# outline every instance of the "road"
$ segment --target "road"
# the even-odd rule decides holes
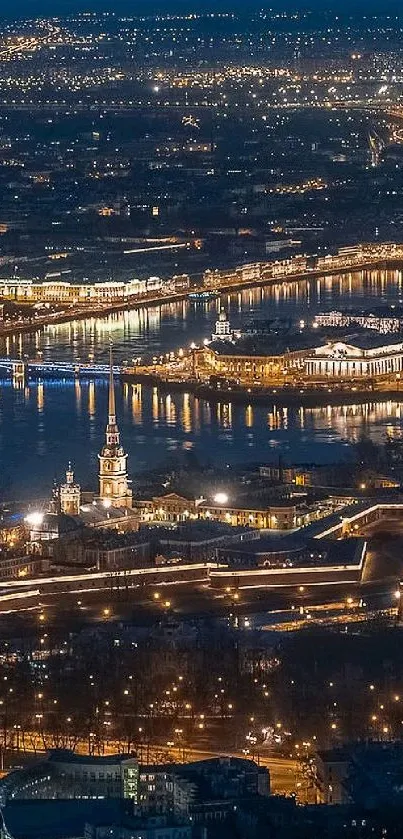
[[[225,756],[252,759],[252,756],[245,756],[244,752],[234,751],[226,751],[179,747],[169,747],[165,744],[140,744],[136,749],[140,761],[148,764],[161,763],[176,763],[183,762],[187,763]],[[297,791],[297,777],[298,765],[297,761],[291,758],[261,754],[254,757],[262,765],[269,769],[272,793],[283,794],[289,795]],[[7,747],[7,751],[23,754],[44,754],[48,748],[54,748],[57,741],[51,734],[32,732],[16,732],[14,738],[14,748]],[[108,755],[120,753],[125,750],[121,741],[115,741],[111,740],[102,745],[102,755]],[[81,754],[89,754],[89,740],[80,740],[74,744],[74,752]],[[62,747],[66,747],[65,739]]]
[[[19,56],[24,52],[29,52],[37,49],[41,46],[52,43],[60,33],[60,27],[55,26],[49,22],[45,22],[44,26],[46,30],[44,35],[39,34],[35,36],[23,37],[15,43],[9,45],[0,50],[0,61],[9,60],[15,56]]]

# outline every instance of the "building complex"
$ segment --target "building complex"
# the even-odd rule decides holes
[[[257,285],[300,276],[342,272],[366,267],[397,264],[403,258],[403,245],[396,243],[384,243],[380,244],[364,244],[354,247],[345,247],[324,256],[297,255],[282,259],[249,263],[226,269],[207,269],[202,273],[201,289],[217,290],[245,285]],[[146,279],[133,278],[126,282],[119,280],[109,280],[91,283],[72,283],[60,273],[41,282],[15,277],[0,279],[0,299],[24,303],[52,303],[87,306],[91,304],[125,303],[148,296],[158,296],[186,293],[191,286],[191,277],[185,273],[165,279],[154,275]]]
[[[241,385],[279,385],[304,383],[308,385],[317,382],[349,380],[400,378],[403,368],[403,343],[401,339],[369,334],[355,334],[344,340],[329,340],[319,345],[314,341],[315,335],[307,335],[305,341],[299,337],[298,346],[293,348],[289,337],[281,341],[276,340],[271,355],[230,344],[216,341],[195,351],[193,364],[196,374],[202,381],[213,375],[232,380]]]

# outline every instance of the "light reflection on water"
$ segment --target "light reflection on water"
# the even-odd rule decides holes
[[[175,465],[191,451],[204,463],[269,462],[280,456],[300,462],[328,462],[348,458],[347,442],[355,440],[364,432],[380,442],[387,431],[393,434],[400,430],[403,402],[394,401],[313,408],[233,404],[205,402],[187,393],[160,394],[153,388],[124,384],[117,387],[117,408],[123,443],[129,454],[129,465],[131,474],[158,466],[170,458]],[[26,385],[3,382],[0,403],[0,422],[1,492],[7,496],[30,497],[35,494],[43,495],[48,492],[54,477],[61,477],[69,458],[75,463],[77,475],[83,486],[96,487],[97,455],[103,440],[107,408],[107,388],[106,381],[46,382]]]
[[[106,358],[110,337],[113,341],[117,360],[126,361],[145,353],[154,354],[189,345],[192,341],[200,342],[211,334],[220,308],[224,306],[229,313],[233,327],[238,329],[254,318],[290,317],[294,319],[302,316],[309,321],[319,311],[340,307],[367,307],[375,304],[403,304],[403,273],[396,271],[358,272],[342,276],[321,278],[297,283],[278,284],[222,295],[220,299],[202,303],[184,301],[110,315],[104,318],[94,318],[62,324],[52,324],[42,330],[26,335],[11,336],[0,343],[0,354],[35,357],[40,352],[44,359],[79,359],[83,361]]]
[[[349,456],[347,442],[356,439],[363,431],[379,442],[386,434],[400,431],[403,401],[315,408],[285,407],[279,402],[268,406],[210,403],[187,394],[159,395],[156,390],[124,384],[118,388],[118,412],[123,442],[129,454],[129,467],[133,476],[141,470],[159,465],[170,457],[175,464],[190,451],[205,462],[221,463],[274,461],[280,455],[295,461],[335,461]],[[154,354],[201,340],[212,332],[219,308],[223,304],[229,311],[233,327],[239,327],[255,317],[303,317],[308,320],[318,311],[341,307],[370,307],[374,301],[398,305],[403,296],[401,271],[361,273],[238,292],[201,305],[184,302],[117,314],[103,319],[89,319],[68,324],[52,325],[42,331],[8,338],[0,349],[0,353],[32,357],[39,353],[46,359],[101,359],[106,357],[110,335],[114,343],[116,360],[125,361],[146,351]],[[81,381],[51,382],[39,383],[2,383],[0,399],[0,493],[17,497],[47,494],[54,476],[60,477],[70,457],[76,466],[77,476],[83,486],[96,486],[97,455],[103,439],[107,407],[106,383]]]

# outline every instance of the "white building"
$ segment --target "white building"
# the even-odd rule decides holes
[[[50,750],[47,766],[52,769],[51,776],[60,782],[61,789],[65,788],[68,793],[67,797],[102,798],[132,798],[137,804],[138,796],[139,766],[137,758],[120,754],[104,756],[80,755],[67,750]]]
[[[221,309],[218,319],[215,324],[215,331],[212,335],[212,341],[220,341],[218,340],[229,342],[233,341],[233,334],[231,328],[231,326],[226,313],[224,309]]]
[[[126,288],[125,292],[127,297],[135,296],[145,294],[147,290],[147,281],[135,278],[130,281],[130,282],[126,284]]]
[[[153,292],[161,290],[163,285],[162,280],[161,278],[154,276],[149,278],[148,278],[146,283],[148,292]]]
[[[367,335],[359,338],[352,344],[339,340],[329,342],[325,345],[318,347],[307,353],[304,359],[305,374],[310,378],[320,377],[339,378],[355,378],[364,377],[369,378],[402,374],[403,368],[403,341],[385,342],[385,337],[380,335],[375,336]]]

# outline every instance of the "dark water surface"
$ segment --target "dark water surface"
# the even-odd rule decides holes
[[[363,432],[380,441],[386,432],[398,433],[402,426],[403,401],[311,409],[282,407],[281,400],[275,405],[256,407],[226,404],[210,404],[186,394],[159,396],[152,389],[117,385],[117,408],[123,443],[129,454],[129,467],[133,475],[191,451],[203,460],[224,463],[267,461],[283,456],[297,461],[331,461],[348,457],[348,443]],[[106,360],[110,336],[113,341],[116,361],[126,361],[145,352],[158,353],[200,341],[212,332],[220,304],[228,310],[233,327],[239,327],[256,317],[297,317],[310,321],[316,312],[349,307],[365,308],[381,304],[401,305],[403,297],[402,272],[368,272],[259,289],[223,296],[220,301],[198,304],[183,302],[96,319],[51,326],[36,333],[10,338],[2,345],[0,353],[49,359]],[[53,477],[60,477],[69,459],[74,462],[78,479],[85,486],[96,486],[97,455],[103,440],[107,406],[106,382],[43,381],[29,383],[24,387],[5,380],[1,385],[0,404],[0,492],[3,497],[30,497],[48,494]]]

